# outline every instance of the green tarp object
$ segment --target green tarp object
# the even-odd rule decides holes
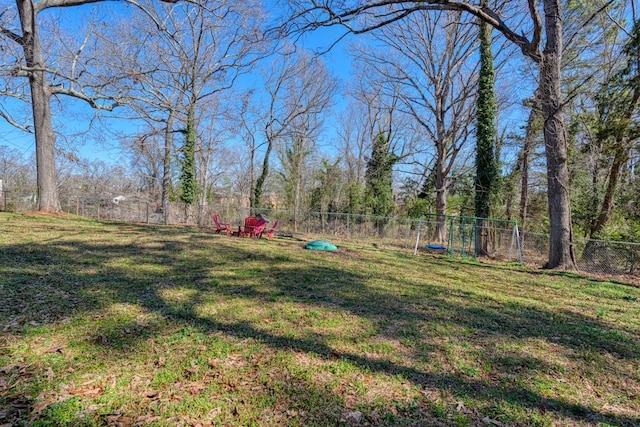
[[[324,240],[313,240],[315,241],[308,242],[305,246],[306,249],[315,250],[331,251],[335,251],[337,250],[337,246],[328,241]]]

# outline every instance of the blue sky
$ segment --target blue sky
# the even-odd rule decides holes
[[[127,8],[120,4],[107,2],[53,10],[44,12],[50,16],[54,16],[56,20],[62,27],[77,29],[77,23],[82,21],[87,14],[98,14],[106,16],[114,16],[122,13],[127,15]],[[0,119],[0,146],[6,146],[23,154],[26,159],[32,156],[35,147],[34,136],[13,127],[4,120]],[[91,160],[103,160],[110,163],[117,161],[120,155],[119,149],[97,142],[88,134],[81,137],[73,138],[78,153],[81,158]],[[67,120],[67,116],[62,119],[63,130],[57,127],[61,134],[72,134],[86,129],[88,121],[92,114],[90,107],[83,103],[79,103],[62,96],[59,101],[65,103],[65,109],[76,112],[68,115],[78,118],[74,120]],[[343,40],[338,43],[328,52],[322,55],[323,59],[329,67],[340,79],[347,80],[350,76],[350,58],[343,52],[346,44]],[[299,45],[312,50],[322,50],[338,39],[343,30],[336,27],[323,29],[303,36],[299,41]],[[2,100],[7,109],[15,111],[22,105],[23,110],[25,106],[12,100]],[[137,129],[131,127],[131,122],[121,121],[121,131],[130,129],[133,134]],[[64,149],[67,144],[65,139],[58,137],[58,145]],[[70,109],[66,106],[70,104],[75,104]],[[8,0],[1,0],[0,4],[4,4]]]
[[[118,161],[121,155],[118,147],[114,143],[106,144],[98,142],[88,133],[80,137],[70,139],[76,146],[80,158],[90,160],[103,160],[110,163]],[[350,40],[356,40],[355,36],[348,36],[336,44],[329,52],[325,53],[322,57],[332,71],[345,83],[351,78],[351,59],[344,53]],[[105,14],[114,12],[127,13],[126,8],[116,3],[102,3],[60,10],[53,12],[63,24],[69,25],[73,28],[77,22],[82,20],[82,15],[88,13],[98,13]],[[33,136],[16,129],[4,121],[0,119],[0,145],[4,145],[23,153],[25,158],[31,157],[34,147],[34,140]],[[340,27],[327,27],[305,35],[299,40],[299,44],[312,50],[323,50],[335,42],[345,31]],[[68,109],[76,119],[68,120],[62,117],[64,128],[61,133],[71,134],[85,130],[93,112],[87,105],[73,101],[68,98],[60,98],[67,105],[74,104],[72,108]],[[119,126],[121,131],[130,131],[134,134],[137,129],[130,121],[111,121],[112,126]],[[517,123],[521,118],[523,111],[519,106],[511,110],[512,122]],[[320,144],[324,146],[331,143],[332,134],[330,130]],[[64,138],[58,138],[58,145],[65,150],[68,146]],[[343,108],[345,103],[338,98],[337,103],[337,109]],[[0,0],[2,4],[8,0]],[[518,126],[523,123],[513,125]]]

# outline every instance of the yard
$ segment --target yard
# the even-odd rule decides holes
[[[516,266],[481,264],[372,245],[338,242],[338,252],[307,251],[301,239],[277,238],[271,241],[217,235],[206,229],[139,225],[25,213],[0,213],[0,426],[137,426],[330,426],[640,426],[640,288],[629,284]]]

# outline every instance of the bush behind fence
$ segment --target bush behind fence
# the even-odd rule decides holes
[[[307,240],[315,238],[329,238],[333,237],[365,243],[400,247],[420,252],[431,251],[448,253],[455,256],[476,257],[475,239],[478,231],[472,231],[469,224],[460,220],[452,222],[448,216],[444,241],[437,242],[438,223],[443,221],[433,216],[426,216],[421,219],[398,217],[381,217],[340,213],[295,211],[276,209],[259,209],[256,213],[261,213],[273,221],[279,218],[278,234]],[[201,227],[214,227],[211,215],[215,210],[222,220],[238,228],[251,213],[249,208],[228,205],[206,206],[190,206],[174,202],[162,205],[133,198],[119,200],[101,197],[63,197],[61,199],[62,210],[67,213],[98,219],[150,224],[173,225],[193,225]],[[488,258],[501,261],[541,265],[546,261],[548,254],[549,236],[545,234],[531,233],[520,230],[516,236],[511,222],[499,220],[489,220],[480,226],[480,232],[487,236],[487,252],[480,260]],[[577,239],[574,243],[580,271],[593,274],[640,276],[640,243]],[[29,211],[37,209],[37,200],[33,194],[24,194],[5,191],[0,202],[3,211]],[[445,249],[441,250],[432,242],[441,243]]]

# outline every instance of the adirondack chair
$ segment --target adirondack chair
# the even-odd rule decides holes
[[[254,229],[254,233],[252,237],[256,236],[254,237],[260,238],[265,229],[267,222],[264,218],[260,217],[258,217],[255,228]]]
[[[275,232],[279,224],[279,220],[276,220],[271,228],[262,232],[259,237],[262,237],[263,234],[265,234],[269,240],[273,239]]]
[[[218,234],[222,231],[223,231],[228,235],[232,234],[231,233],[231,227],[229,223],[221,223],[219,220],[218,215],[215,211],[212,215],[214,222],[216,226],[216,229],[215,233]]]
[[[257,224],[257,218],[252,216],[245,218],[244,227],[240,230],[240,234],[242,238],[247,236],[251,237],[255,236],[255,228]]]

